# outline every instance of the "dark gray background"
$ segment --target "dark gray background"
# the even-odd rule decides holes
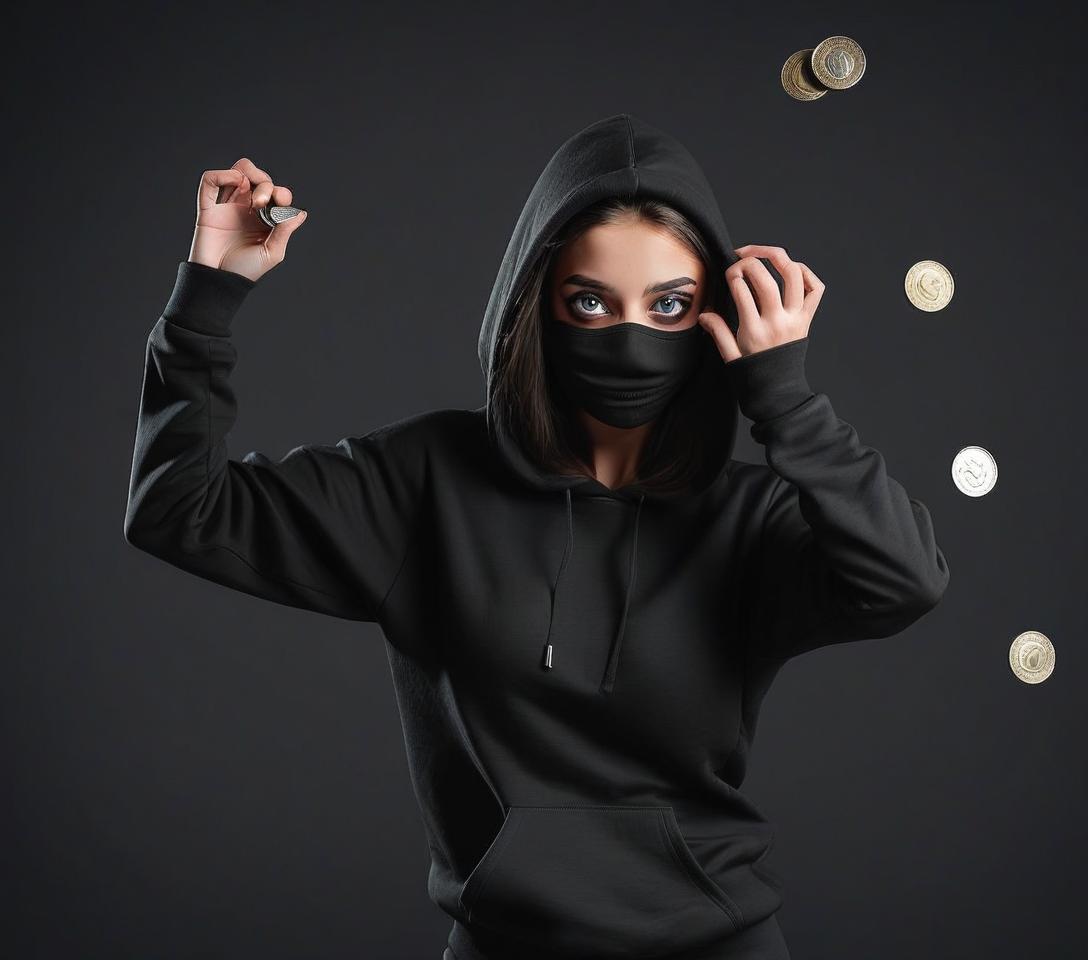
[[[784,244],[828,285],[810,332],[809,378],[932,515],[953,576],[941,606],[899,637],[817,651],[787,664],[765,704],[746,791],[779,827],[773,866],[787,881],[780,921],[796,960],[1083,956],[1085,755],[1084,56],[1072,6],[678,3],[296,5],[263,3],[21,8],[6,40],[5,361],[8,529],[3,760],[12,834],[4,851],[18,957],[378,957],[438,960],[451,921],[427,900],[428,858],[379,629],[272,605],[181,573],[125,544],[122,528],[145,343],[188,253],[199,174],[249,155],[311,212],[281,264],[253,290],[235,325],[240,412],[231,454],[337,439],[425,409],[483,402],[475,338],[501,254],[532,182],[559,142],[592,120],[625,110],[677,134],[702,162],[736,242]],[[778,71],[789,53],[840,32],[859,40],[870,62],[857,87],[800,104],[781,91]],[[953,303],[934,315],[914,310],[902,292],[906,268],[923,257],[946,263],[957,281]],[[1057,648],[1056,673],[1037,687],[1015,680],[1006,654],[1024,629],[1043,630]],[[994,492],[972,500],[953,487],[950,461],[968,443],[989,448],[1001,469]],[[743,421],[739,457],[760,459]]]

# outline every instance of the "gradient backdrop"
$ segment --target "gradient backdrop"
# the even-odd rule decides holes
[[[787,664],[765,704],[746,792],[779,827],[773,866],[787,881],[780,919],[795,960],[1078,958],[1084,951],[1086,640],[1084,47],[1072,4],[597,3],[341,4],[21,5],[6,36],[5,371],[7,443],[3,740],[9,952],[13,958],[439,958],[451,921],[427,900],[428,852],[409,777],[380,629],[273,605],[194,578],[128,546],[122,532],[145,343],[188,252],[200,173],[249,155],[311,212],[283,263],[258,283],[235,322],[240,410],[231,450],[281,456],[298,443],[334,441],[425,409],[482,403],[477,327],[513,223],[538,172],[561,140],[598,117],[627,110],[678,135],[699,158],[716,190],[734,241],[785,245],[828,285],[810,332],[809,379],[931,512],[953,576],[940,608],[897,638],[819,650]],[[781,90],[778,70],[791,52],[841,32],[861,42],[869,64],[858,86],[799,104]],[[902,292],[907,267],[929,257],[949,266],[957,285],[951,306],[933,315],[913,309]],[[1058,651],[1053,677],[1030,687],[1009,672],[1008,645],[1027,628],[1046,632]],[[969,443],[990,449],[1001,471],[994,492],[977,500],[958,493],[949,474],[954,454]],[[761,458],[743,420],[738,457]]]

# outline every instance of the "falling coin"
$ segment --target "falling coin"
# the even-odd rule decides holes
[[[1010,667],[1017,678],[1026,683],[1039,683],[1047,679],[1053,671],[1055,662],[1055,650],[1049,638],[1040,632],[1030,630],[1021,633],[1012,642],[1009,652]]]
[[[258,213],[262,221],[270,227],[275,227],[277,224],[290,219],[298,215],[301,210],[292,206],[270,206],[268,207],[258,207]]]
[[[942,309],[950,302],[954,292],[954,282],[950,271],[942,264],[933,260],[921,260],[912,265],[906,273],[904,285],[907,297],[916,308],[930,312]]]
[[[953,459],[951,471],[953,480],[957,488],[967,496],[980,497],[990,492],[996,484],[998,473],[995,459],[987,450],[979,446],[968,446],[961,449]]]
[[[840,90],[853,86],[860,80],[865,70],[866,62],[865,54],[860,45],[850,38],[843,36],[832,36],[820,42],[812,51],[810,61],[812,70],[819,83],[831,89]]]
[[[781,72],[781,83],[785,91],[796,100],[807,101],[818,99],[827,93],[827,88],[822,86],[812,72],[810,60],[812,48],[795,51],[784,63]]]

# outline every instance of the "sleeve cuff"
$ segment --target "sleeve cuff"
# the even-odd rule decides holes
[[[802,338],[749,354],[725,363],[741,412],[755,422],[770,420],[794,408],[813,395],[806,378],[805,367],[808,339],[807,335]]]
[[[180,261],[175,286],[163,313],[164,318],[182,327],[204,335],[229,336],[232,320],[248,293],[257,283],[240,274],[189,261]]]

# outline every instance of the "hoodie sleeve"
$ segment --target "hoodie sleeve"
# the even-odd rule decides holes
[[[424,470],[424,454],[404,427],[413,417],[337,443],[298,445],[277,462],[254,450],[238,460],[229,458],[226,441],[237,415],[237,400],[229,379],[238,357],[230,338],[230,322],[255,283],[237,273],[181,261],[173,294],[148,337],[124,530],[126,540],[143,551],[202,578],[273,602],[357,621],[377,621],[403,561],[412,535]]]
[[[856,640],[886,637],[900,632],[937,604],[949,581],[949,566],[937,544],[929,510],[888,474],[882,454],[861,443],[853,426],[835,415],[827,395],[810,390],[804,370],[808,336],[726,363],[741,411],[752,420],[751,436],[764,447],[767,463],[777,475],[766,501],[757,566],[757,581],[749,619],[753,654],[783,660],[822,646]]]

